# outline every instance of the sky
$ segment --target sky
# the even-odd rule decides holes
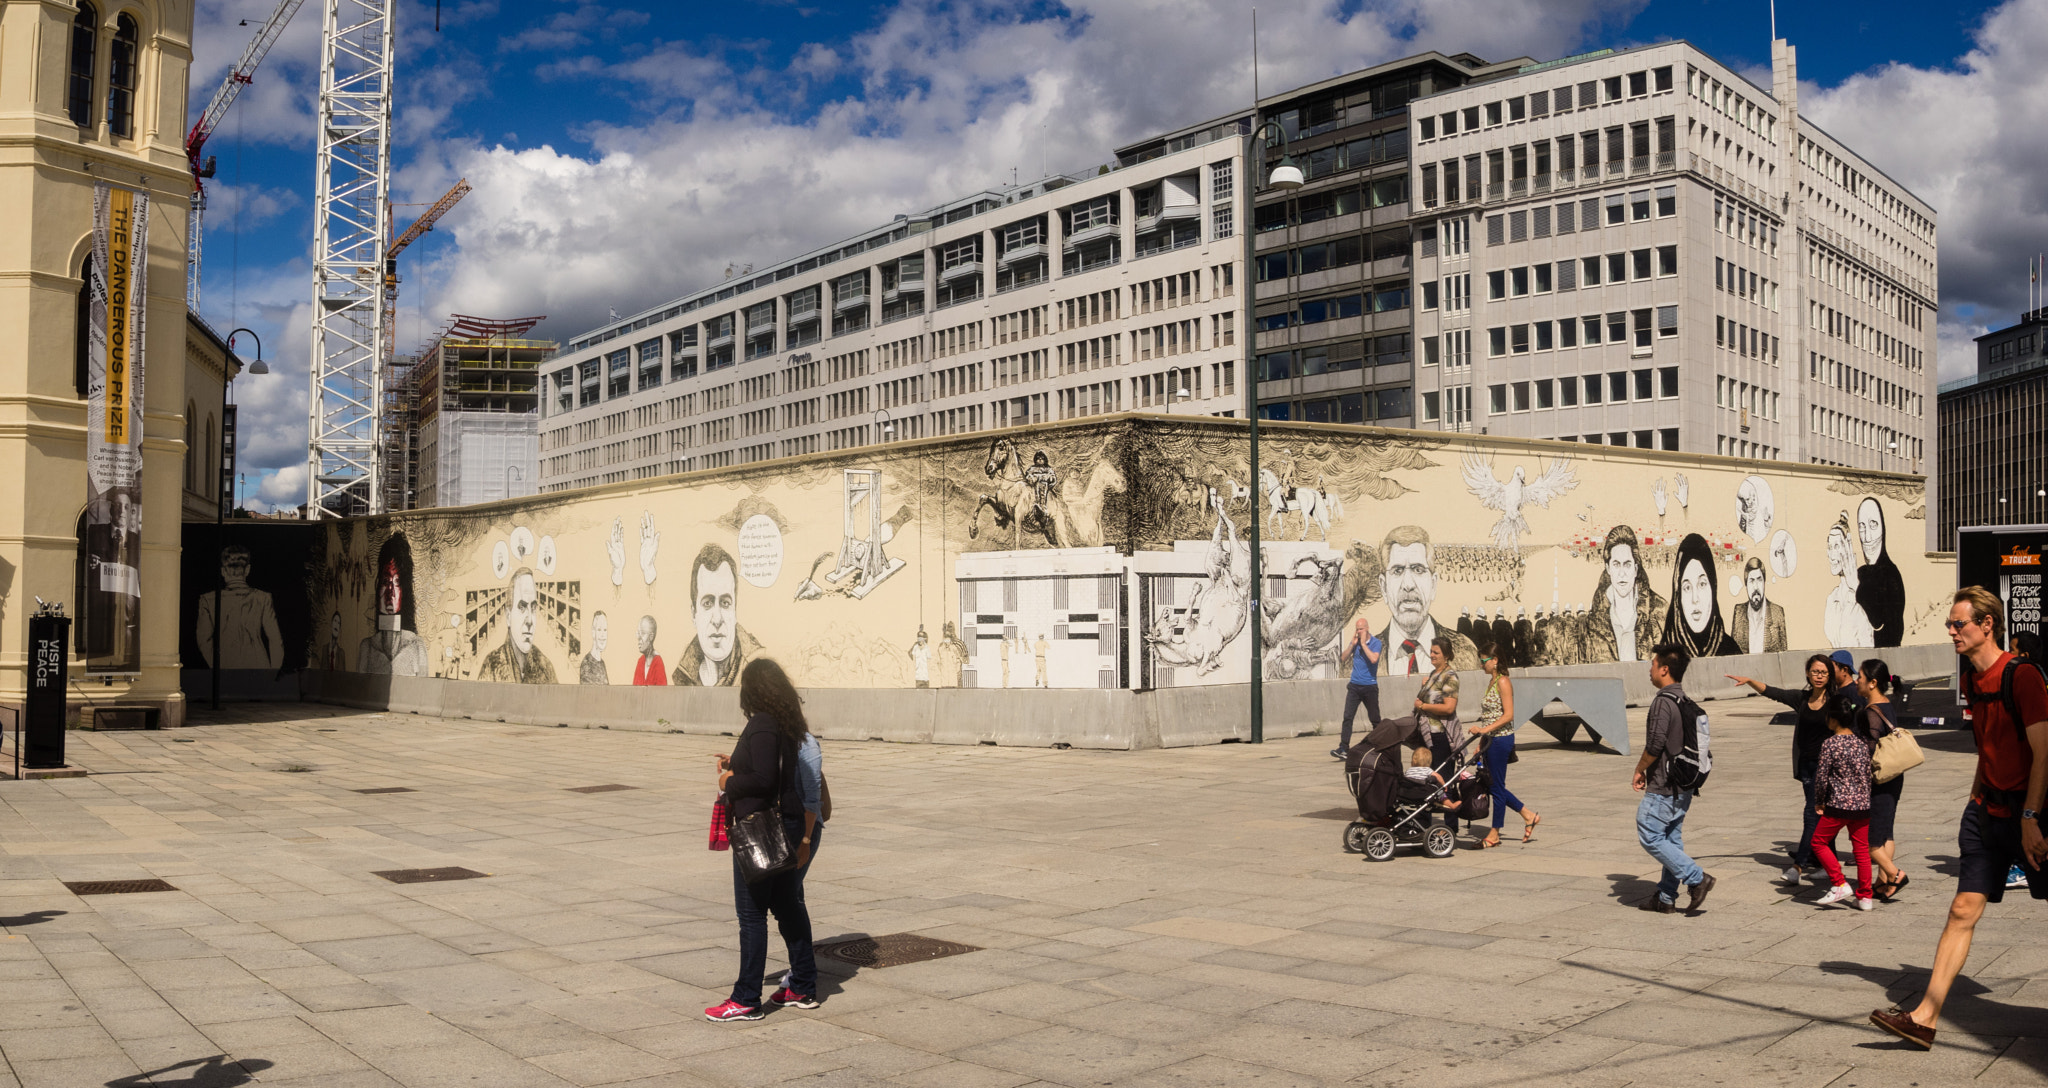
[[[561,340],[720,281],[728,265],[768,264],[987,186],[1110,162],[1116,145],[1237,110],[1251,99],[1251,4],[1215,0],[1074,0],[1067,2],[727,0],[719,5],[627,0],[441,0],[407,0],[399,0],[393,194],[399,229],[461,178],[475,190],[402,258],[397,350],[414,350],[454,312],[486,317],[547,316],[533,335]],[[1944,380],[1974,369],[1972,336],[2009,323],[2027,304],[2026,263],[2048,240],[2048,70],[2048,2],[1801,4],[1786,2],[1776,28],[1799,49],[1801,112],[1937,208],[1941,282],[1939,369]],[[215,133],[207,150],[219,160],[206,223],[201,312],[220,329],[247,327],[261,338],[272,373],[237,380],[245,502],[259,510],[303,502],[319,4],[305,5]],[[1771,12],[1768,0],[1270,0],[1258,7],[1260,83],[1267,94],[1428,49],[1546,60],[1683,37],[1767,87]],[[191,104],[201,110],[276,0],[199,0]]]

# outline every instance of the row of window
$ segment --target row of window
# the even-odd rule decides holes
[[[1372,181],[1360,186],[1344,186],[1288,199],[1259,204],[1255,209],[1255,229],[1259,232],[1278,230],[1360,212],[1364,209],[1384,207],[1404,203],[1410,198],[1407,174],[1400,174]]]
[[[1359,317],[1366,313],[1381,313],[1409,308],[1411,301],[1411,290],[1409,280],[1391,281],[1355,291],[1327,297],[1300,300],[1290,309],[1259,315],[1256,325],[1261,332],[1322,323],[1327,321]]]
[[[1413,393],[1404,387],[1340,394],[1324,397],[1260,405],[1260,418],[1267,420],[1355,424],[1403,420],[1413,415]]]
[[[1774,113],[1749,101],[1742,93],[1697,69],[1688,67],[1688,96],[1707,104],[1709,108],[1727,117],[1753,134],[1769,142],[1776,143],[1776,117]]]
[[[1612,193],[1603,199],[1598,197],[1492,215],[1485,219],[1487,245],[1494,246],[1552,236],[1599,229],[1602,225],[1619,226],[1629,222],[1671,217],[1676,215],[1676,186],[1666,186],[1627,193]]]
[[[1255,360],[1259,381],[1279,381],[1361,369],[1367,366],[1401,366],[1411,362],[1411,333],[1399,332],[1358,340],[1347,340],[1261,354]]]
[[[1493,127],[1577,109],[1588,109],[1600,104],[1644,97],[1674,90],[1674,74],[1671,65],[1578,83],[1567,83],[1555,88],[1434,115],[1418,117],[1417,124],[1420,138],[1425,140],[1454,135],[1462,129],[1466,131]]]
[[[136,93],[140,56],[140,27],[133,16],[124,12],[117,15],[109,52],[104,117],[110,136],[125,139],[133,137]],[[72,122],[82,128],[95,127],[94,105],[99,57],[100,14],[94,4],[80,0],[72,24],[67,92],[67,112]]]
[[[1493,384],[1488,387],[1489,413],[1495,415],[1572,407],[1674,399],[1679,396],[1679,372],[1677,366],[1577,376],[1570,376]]]
[[[1759,213],[1733,200],[1716,197],[1713,223],[1715,231],[1771,256],[1777,256],[1779,239],[1777,226]]]
[[[1775,421],[1779,420],[1779,394],[1755,385],[1724,376],[1716,376],[1716,407],[1746,411],[1753,417]]]
[[[1716,315],[1716,346],[1746,357],[1773,365],[1779,365],[1780,339],[1762,329]]]
[[[1449,204],[1518,198],[1601,178],[1603,155],[1606,176],[1616,177],[1672,170],[1676,164],[1675,117],[1668,116],[1548,139],[1422,164],[1419,169],[1423,206],[1434,207],[1438,201],[1437,179],[1441,174],[1443,202]]]
[[[1291,249],[1268,252],[1255,257],[1255,276],[1258,281],[1264,282],[1337,268],[1355,266],[1366,262],[1397,259],[1405,262],[1410,253],[1411,237],[1409,228],[1404,226],[1368,235],[1354,235],[1330,239]]]
[[[1924,396],[1904,386],[1816,352],[1809,352],[1809,379],[1881,405],[1917,416],[1924,414]]]
[[[1730,261],[1717,257],[1715,261],[1715,289],[1774,311],[1778,309],[1778,283]]]
[[[1564,319],[1492,327],[1487,330],[1488,356],[1495,357],[1601,344],[1603,336],[1608,344],[1630,343],[1634,349],[1649,349],[1655,338],[1670,338],[1678,336],[1678,306],[1672,305]]]

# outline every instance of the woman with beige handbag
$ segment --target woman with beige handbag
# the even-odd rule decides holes
[[[1863,661],[1855,684],[1868,705],[1864,713],[1869,716],[1868,729],[1878,739],[1873,761],[1875,782],[1872,787],[1869,837],[1871,858],[1880,875],[1873,888],[1876,899],[1889,903],[1911,878],[1895,864],[1894,820],[1903,788],[1905,771],[1925,760],[1913,735],[1898,725],[1898,706],[1889,699],[1889,692],[1897,689],[1897,683],[1885,661],[1874,658]]]

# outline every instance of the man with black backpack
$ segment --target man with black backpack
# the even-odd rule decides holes
[[[2002,650],[2005,614],[1996,595],[1977,585],[1956,591],[1946,627],[1962,663],[1959,687],[1967,702],[1978,759],[1975,777],[1958,833],[1960,876],[1924,996],[1910,1011],[1899,1005],[1870,1014],[1871,1023],[1924,1049],[1933,1047],[1940,1010],[1971,949],[1974,928],[1988,904],[2003,900],[2009,865],[2020,864],[2033,899],[2048,899],[2048,875],[2041,870],[2048,853],[2039,813],[2048,798],[2048,690],[2039,667],[2021,662]]]
[[[1644,794],[1637,813],[1638,837],[1644,849],[1664,867],[1655,893],[1639,904],[1639,909],[1659,913],[1674,913],[1680,884],[1691,887],[1687,912],[1698,911],[1716,882],[1683,850],[1682,827],[1691,803],[1711,770],[1707,717],[1679,686],[1690,662],[1683,647],[1665,642],[1653,648],[1649,664],[1650,678],[1658,690],[1648,709],[1644,752],[1633,775],[1632,788]]]

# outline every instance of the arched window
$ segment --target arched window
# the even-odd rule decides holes
[[[72,31],[69,81],[67,91],[67,111],[72,121],[83,128],[93,125],[92,108],[97,48],[98,12],[92,4],[79,0]]]
[[[198,419],[194,402],[188,401],[186,418],[185,439],[187,448],[185,488],[189,491],[199,491],[198,481],[203,478],[201,475],[202,449],[198,444]]]
[[[218,488],[221,464],[220,457],[220,444],[216,437],[216,423],[210,411],[205,422],[205,452],[202,471],[204,478],[200,490],[211,499],[218,499]]]
[[[134,17],[124,13],[117,17],[115,34],[112,40],[107,105],[108,130],[111,136],[124,139],[133,137],[135,93],[139,55],[139,29]]]
[[[74,335],[75,349],[75,390],[81,399],[89,394],[92,302],[93,258],[89,252],[81,265],[81,283],[77,298]]]

